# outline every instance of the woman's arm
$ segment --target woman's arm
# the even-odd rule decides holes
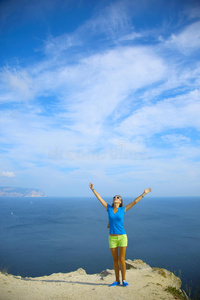
[[[143,193],[144,194],[142,194],[129,204],[125,206],[125,212],[129,210],[131,208],[144,197],[147,193],[151,192],[151,188],[146,189],[146,187],[144,191]]]
[[[90,188],[93,192],[97,198],[106,209],[107,209],[107,204],[95,190],[94,188],[94,184],[90,183],[89,186]]]

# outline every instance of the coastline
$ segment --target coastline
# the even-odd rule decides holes
[[[117,287],[108,287],[115,280],[114,271],[108,269],[98,274],[87,274],[85,270],[80,268],[76,271],[65,273],[54,273],[48,276],[36,277],[28,277],[14,276],[10,274],[6,274],[0,273],[0,281],[1,291],[0,300],[27,300],[51,300],[55,299],[59,300],[74,299],[103,299],[138,299],[136,300],[145,299],[151,300],[170,299],[168,300],[176,298],[167,287],[172,287],[173,290],[180,294],[182,298],[176,295],[177,299],[187,299],[185,292],[180,289],[182,284],[181,280],[171,272],[165,269],[151,267],[141,260],[137,259],[133,260],[126,260],[127,272],[126,278],[129,285],[128,287],[119,286]]]

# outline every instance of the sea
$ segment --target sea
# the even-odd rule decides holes
[[[107,227],[108,219],[107,211],[95,197],[56,197],[34,198],[22,198],[0,197],[0,270],[6,269],[8,273],[25,277],[36,277],[60,272],[64,273],[74,271],[81,267],[89,274],[98,273],[106,269],[113,269],[113,264],[108,242],[109,231]],[[126,253],[126,259],[141,259],[152,267],[165,268],[181,278],[183,289],[192,294],[200,292],[200,197],[155,197],[147,196],[124,214],[124,227],[128,237],[128,245]],[[123,197],[124,205],[129,204],[135,198]],[[107,203],[112,204],[112,198],[103,198]]]

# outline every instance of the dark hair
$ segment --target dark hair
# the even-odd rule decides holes
[[[119,195],[117,195],[115,196],[119,196],[121,200],[121,202],[119,206],[119,207],[123,207],[123,200],[121,196]],[[114,203],[112,203],[112,207],[114,207]]]

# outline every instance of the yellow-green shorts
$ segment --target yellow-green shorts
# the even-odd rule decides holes
[[[109,235],[109,247],[111,248],[122,247],[126,247],[128,244],[128,239],[126,234],[122,234],[122,235],[113,236]]]

